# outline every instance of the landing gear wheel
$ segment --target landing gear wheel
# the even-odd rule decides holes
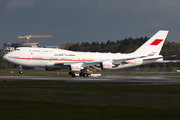
[[[23,67],[20,65],[19,64],[18,71],[19,69],[19,74],[22,74],[23,72],[22,73]]]
[[[69,72],[69,75],[72,75],[73,73],[74,72]]]
[[[72,74],[72,77],[76,77],[76,75],[74,74]]]
[[[80,75],[78,76],[83,76],[83,72],[82,72],[78,74]]]
[[[19,74],[22,74],[24,72],[20,71],[19,70]]]
[[[69,72],[69,75],[73,76],[71,77],[76,77],[75,73],[73,72]]]
[[[89,77],[89,74],[87,73],[83,73],[83,77]]]

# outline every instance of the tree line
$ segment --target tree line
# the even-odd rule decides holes
[[[104,42],[99,43],[98,41],[96,42],[93,41],[92,43],[86,42],[78,43],[74,43],[70,42],[65,44],[62,44],[61,43],[60,48],[68,50],[76,51],[91,52],[107,52],[118,53],[116,52],[125,53],[129,53],[133,52],[137,49],[149,39],[150,38],[144,37],[134,39],[130,37],[131,38],[126,38],[123,40],[117,40],[116,42],[108,40],[105,44]],[[177,55],[176,59],[179,59],[180,61],[180,43],[165,41],[165,42],[162,49],[160,54],[164,56],[166,56]]]
[[[107,42],[103,42],[99,43],[98,41],[96,42],[93,41],[92,43],[86,42],[78,43],[74,43],[70,42],[65,44],[61,44],[60,47],[61,48],[69,50],[77,51],[92,52],[107,52],[118,53],[116,52],[123,53],[129,53],[133,52],[137,49],[149,39],[150,38],[145,37],[137,38],[134,39],[130,37],[122,40],[117,40],[116,42],[108,40]],[[180,43],[165,41],[165,42],[162,49],[160,54],[164,56],[166,56],[168,57],[163,59],[167,60],[165,59],[172,60],[180,60]],[[152,64],[142,65],[141,67],[155,69],[162,70],[168,70],[179,69],[180,67],[180,63],[156,63]],[[167,56],[171,56],[172,55],[177,55],[177,57],[173,58]]]
[[[104,42],[99,43],[98,41],[96,42],[93,41],[92,43],[86,42],[82,42],[81,44],[79,43],[71,43],[61,44],[60,48],[66,49],[69,50],[77,51],[92,52],[110,52],[114,53],[118,52],[123,53],[129,53],[136,50],[138,47],[148,40],[148,38],[147,37],[143,38],[144,37],[134,39],[130,37],[130,38],[127,39],[127,38],[123,40],[117,40],[116,42],[108,40],[105,44]]]

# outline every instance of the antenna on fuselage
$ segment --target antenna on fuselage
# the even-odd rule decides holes
[[[26,38],[26,48],[28,45],[28,40],[30,40],[30,38],[39,38],[48,37],[52,37],[52,35],[26,35],[24,36],[18,36],[18,38]]]

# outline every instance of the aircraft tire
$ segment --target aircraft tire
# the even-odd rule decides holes
[[[72,74],[72,77],[76,77],[76,75],[74,74]]]
[[[69,75],[72,75],[74,73],[70,72],[69,71]]]
[[[24,72],[20,71],[19,70],[19,74],[22,74]]]
[[[89,75],[87,73],[83,73],[83,77],[88,77]]]
[[[83,75],[82,71],[80,74],[79,72],[79,76],[83,76]]]

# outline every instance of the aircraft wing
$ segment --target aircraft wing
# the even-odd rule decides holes
[[[126,61],[126,60],[130,60],[145,57],[143,56],[138,56],[136,57],[127,58],[119,59],[114,59],[110,60],[112,59],[101,61],[103,60],[99,61],[85,62],[67,62],[61,63],[63,62],[59,63],[59,62],[54,63],[54,66],[71,65],[74,64],[78,64],[82,63],[84,67],[94,66],[95,65],[99,65],[104,62],[107,61],[112,61],[113,64],[119,64]]]
[[[113,59],[112,63],[116,64],[120,64],[126,62],[126,60],[130,60],[140,58],[146,57],[144,56],[138,56],[136,57],[127,58],[119,59]]]
[[[83,63],[85,67],[86,66],[89,66],[99,64],[103,61],[93,61],[91,62],[69,62],[61,63],[62,64],[65,65],[69,65],[74,64]],[[55,65],[56,65],[60,64],[60,63],[56,63]]]
[[[129,63],[125,61],[130,60],[141,58],[143,58],[143,61],[154,60],[158,60],[155,62],[161,63],[176,62],[180,62],[180,59],[179,61],[175,60],[177,61],[173,60],[165,60],[165,61],[162,59],[160,59],[164,57],[160,55],[158,56],[149,57],[143,56],[139,56],[127,58],[117,59],[102,60],[98,61],[84,62],[56,62],[51,66],[54,67],[52,66],[59,68],[68,68],[70,65],[70,67],[72,66],[76,66],[88,68],[91,70],[96,71],[102,70],[102,66],[105,64],[114,64],[114,66],[118,66],[120,64],[127,64]]]
[[[136,57],[127,58],[119,59],[111,59],[113,60],[109,59],[110,62],[111,61],[113,62],[111,63],[118,64],[122,62],[126,62],[124,61],[129,60],[145,57],[143,56],[140,56]],[[87,62],[83,62],[83,64],[85,67],[90,66],[96,65],[101,63],[105,61],[108,61],[108,60],[104,60],[104,61],[97,61]],[[66,65],[69,65],[78,63],[80,62],[67,62],[62,64]]]
[[[158,57],[146,58],[143,59],[143,61],[152,60],[160,59],[164,57],[160,56]]]
[[[100,71],[101,69],[100,64],[104,61],[93,61],[91,62],[67,62],[61,63],[63,62],[59,63],[60,62],[53,63],[55,64],[51,66],[57,68],[69,68],[70,67],[71,68],[73,66],[77,66],[82,67],[80,66],[85,67],[86,67],[93,71]]]

